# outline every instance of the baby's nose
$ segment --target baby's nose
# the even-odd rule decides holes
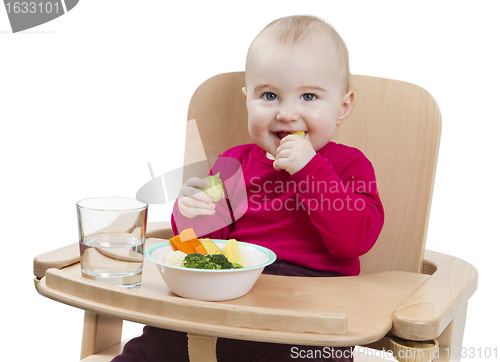
[[[298,120],[299,118],[298,114],[296,113],[292,107],[284,107],[279,110],[279,111],[276,116],[276,119],[281,122],[293,122]]]

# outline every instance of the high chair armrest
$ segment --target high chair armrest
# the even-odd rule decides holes
[[[38,280],[44,277],[46,271],[50,268],[62,269],[63,268],[79,262],[80,260],[80,256],[79,247],[78,243],[74,243],[64,247],[39,255],[35,257],[33,265],[34,273],[36,280]]]
[[[161,222],[152,222],[147,224],[146,237],[148,238],[169,239],[173,237],[173,232],[171,227],[171,223],[168,221],[163,221]]]
[[[437,338],[466,305],[469,299],[477,289],[478,281],[478,273],[475,267],[463,260],[441,253],[425,250],[423,271],[433,275],[420,287],[399,307],[393,312],[393,326],[392,333],[401,338],[418,341],[428,340]]]

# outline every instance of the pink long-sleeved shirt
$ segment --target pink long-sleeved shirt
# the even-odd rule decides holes
[[[284,170],[276,171],[273,167],[273,161],[267,158],[264,150],[254,144],[243,145],[232,148],[221,155],[211,170],[212,175],[219,172],[224,183],[226,199],[216,202],[216,215],[200,216],[190,219],[181,215],[176,202],[172,216],[172,224],[175,235],[187,228],[193,228],[198,236],[226,240],[231,238],[264,246],[274,251],[279,259],[319,270],[328,270],[341,275],[358,275],[360,271],[359,258],[373,247],[383,226],[384,214],[382,204],[378,194],[374,170],[367,158],[358,149],[331,142],[322,148],[304,168],[292,175]]]

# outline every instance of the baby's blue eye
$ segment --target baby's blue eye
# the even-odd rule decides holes
[[[263,95],[263,97],[264,99],[269,101],[273,101],[277,99],[277,95],[275,93],[269,92],[265,92]]]
[[[301,96],[301,98],[305,101],[311,101],[316,99],[316,96],[314,94],[310,93],[306,93]]]

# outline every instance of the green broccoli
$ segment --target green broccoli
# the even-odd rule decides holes
[[[183,264],[182,266],[188,268],[199,268],[200,265],[204,264],[205,259],[204,259],[203,255],[202,255],[198,253],[192,253],[187,255],[184,259]]]
[[[228,261],[228,260],[224,255],[220,254],[202,255],[198,253],[191,253],[186,256],[182,266],[187,268],[204,269],[226,269],[241,268],[242,266],[238,264],[234,264]]]
[[[216,264],[220,266],[220,269],[230,269],[234,268],[233,264],[230,262],[228,260],[226,256],[222,254],[212,254],[207,256],[209,257],[211,262]]]

